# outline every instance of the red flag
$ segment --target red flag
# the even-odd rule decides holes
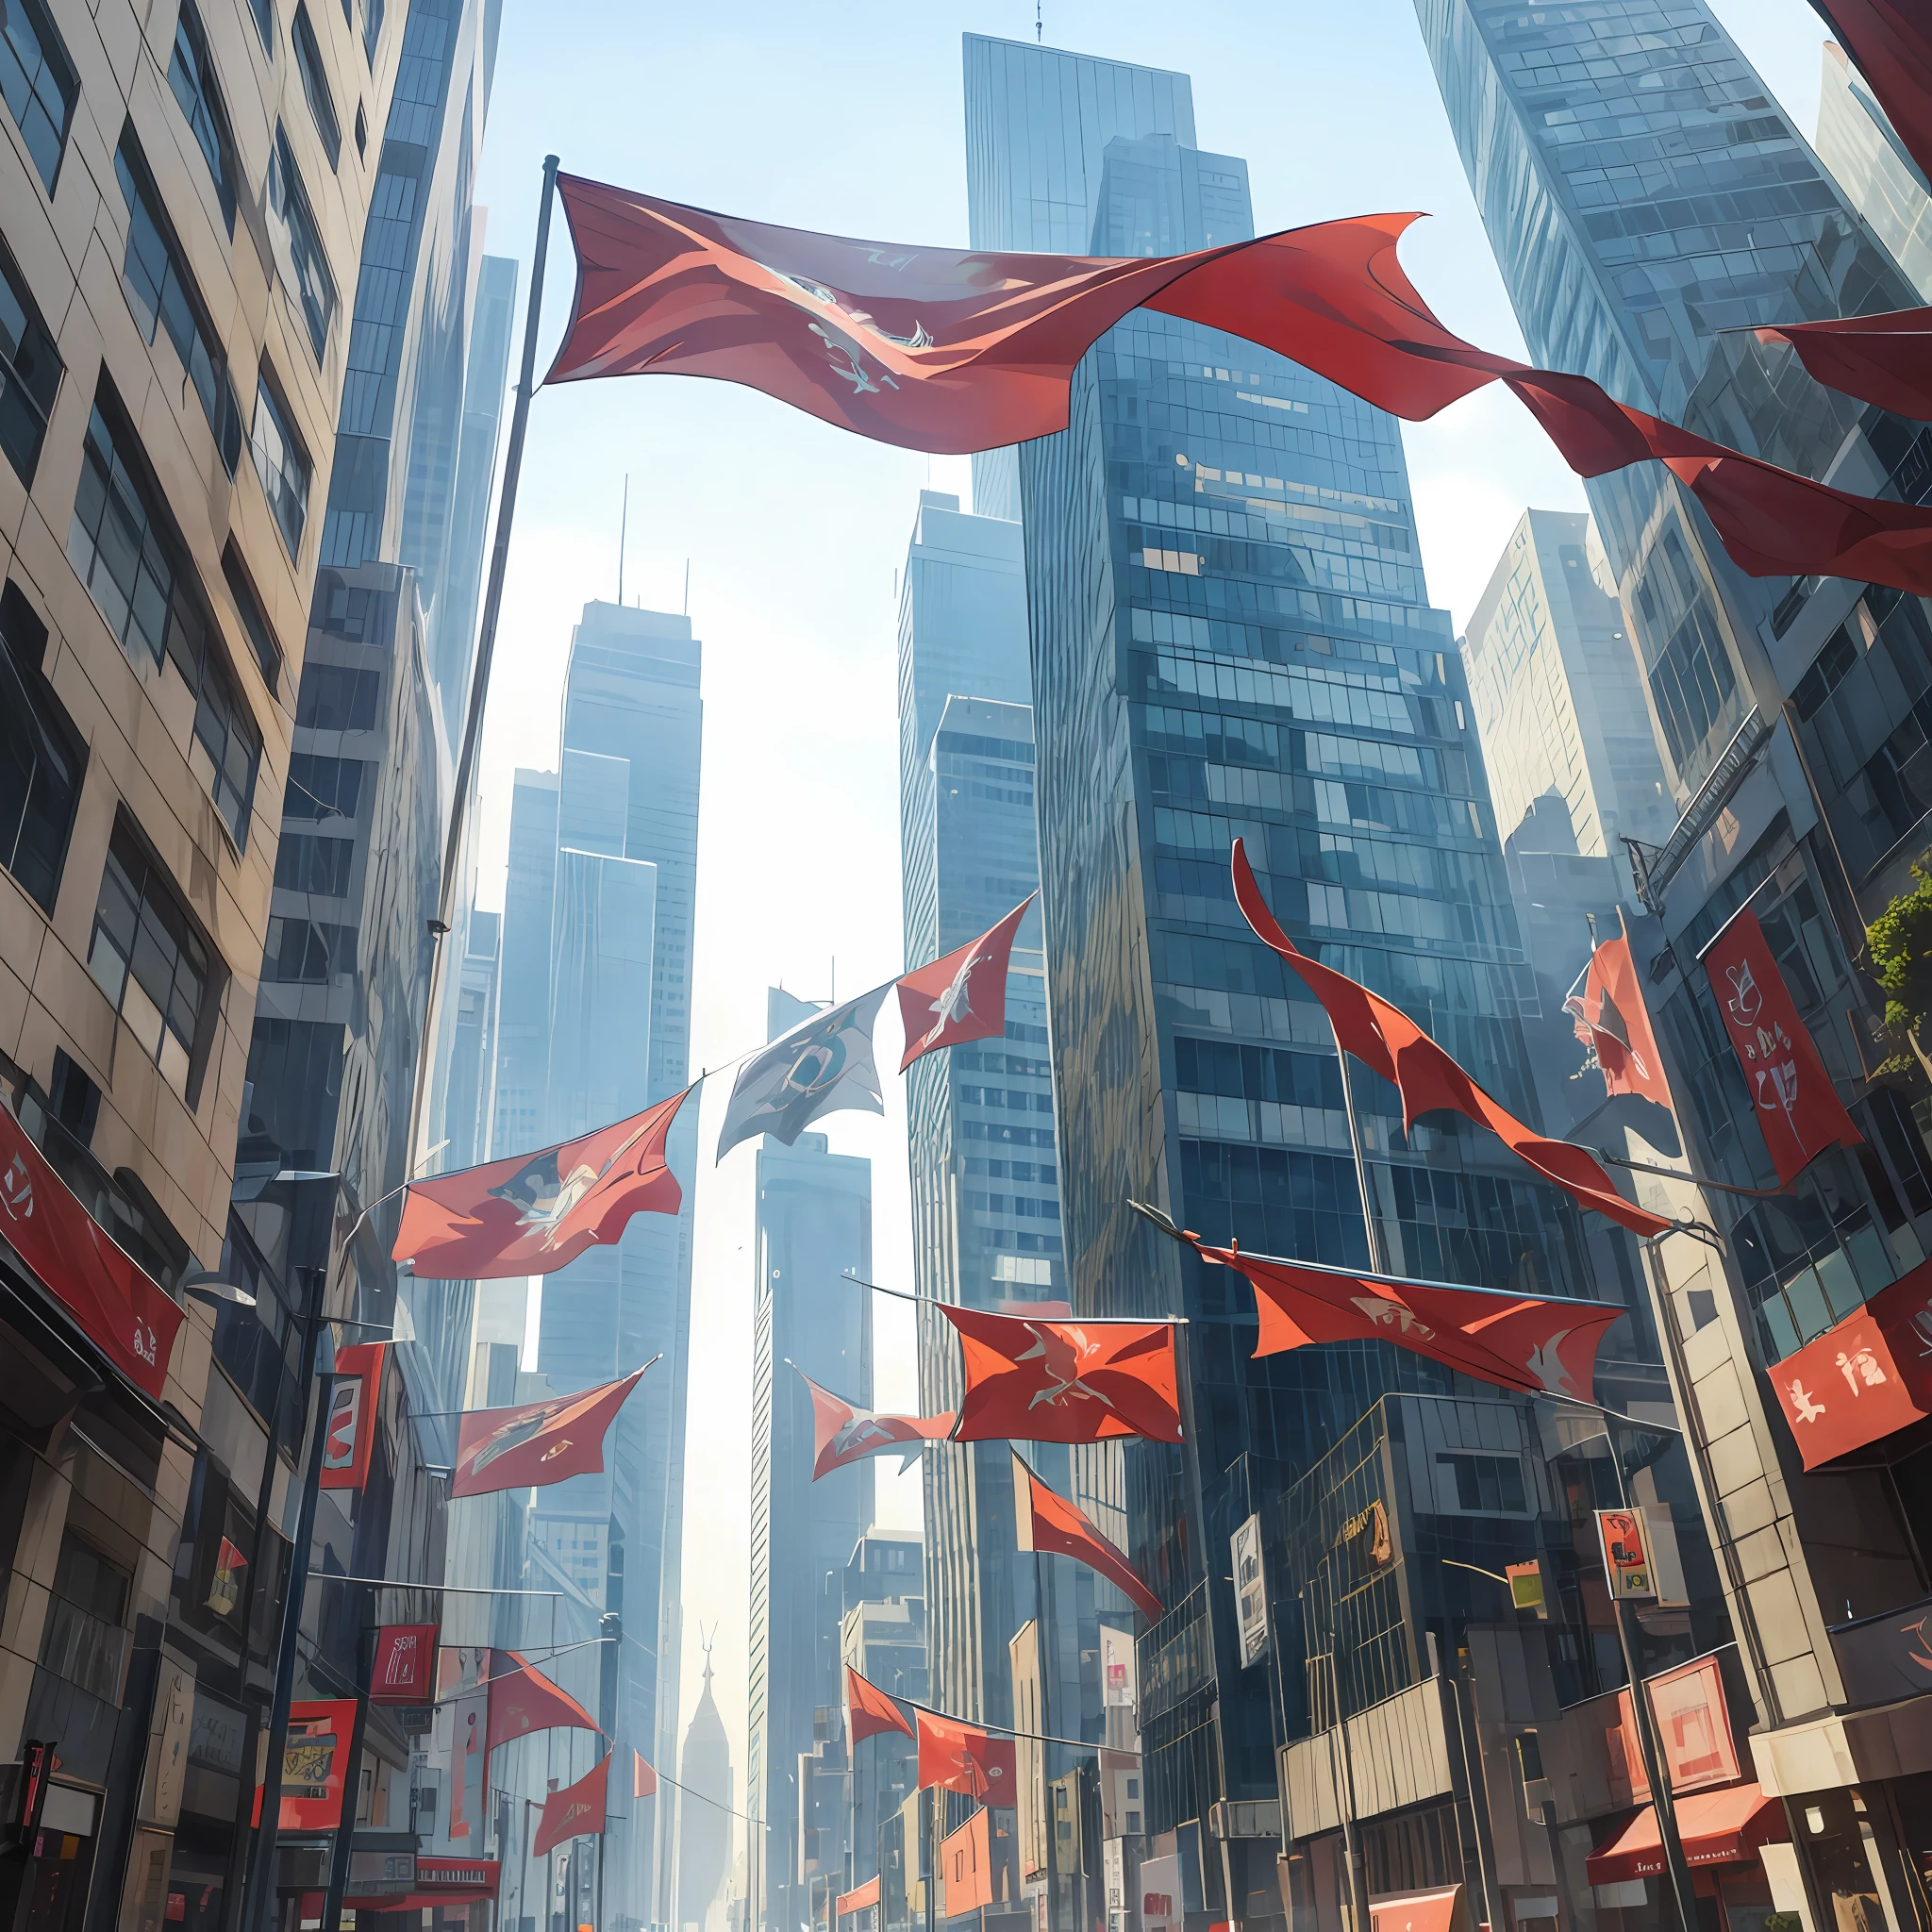
[[[673,1122],[690,1089],[644,1112],[533,1154],[512,1157],[409,1184],[392,1256],[424,1279],[474,1280],[545,1274],[563,1267],[591,1246],[615,1242],[635,1212],[678,1213],[683,1199],[680,1185],[667,1165],[665,1146]]]
[[[633,1796],[638,1799],[655,1796],[658,1789],[658,1779],[655,1770],[640,1752],[633,1750],[634,1767]]]
[[[1152,1624],[1164,1615],[1164,1606],[1139,1575],[1122,1551],[1103,1535],[1080,1508],[1046,1486],[1016,1452],[1012,1452],[1015,1507],[1019,1551],[1066,1555],[1096,1571],[1124,1591]]]
[[[1573,993],[1564,1006],[1574,1015],[1577,1039],[1594,1049],[1609,1095],[1635,1094],[1670,1108],[1673,1105],[1626,934],[1593,949],[1579,993]]]
[[[918,1748],[918,1788],[940,1787],[977,1798],[990,1807],[1016,1803],[1015,1749],[1011,1738],[994,1738],[983,1729],[920,1710],[916,1712]]]
[[[603,1471],[603,1437],[621,1406],[646,1370],[640,1369],[622,1380],[548,1401],[464,1413],[459,1425],[458,1455],[450,1494],[455,1497],[556,1484],[575,1475]]]
[[[1919,0],[1813,0],[1814,8],[1858,67],[1898,135],[1923,173],[1932,175],[1932,18]]]
[[[489,1709],[486,1753],[530,1733],[558,1727],[577,1727],[601,1732],[601,1727],[583,1707],[514,1650],[503,1653],[516,1668],[494,1675],[489,1686]]]
[[[600,1835],[606,1830],[607,1790],[610,1753],[575,1784],[547,1795],[531,1852],[534,1857],[543,1857],[557,1845],[580,1836]]]
[[[1914,420],[1932,420],[1932,307],[1900,311],[1756,328],[1759,341],[1789,342],[1808,374],[1820,383]]]
[[[1071,370],[1106,329],[1137,305],[1222,329],[1277,351],[1392,413],[1415,421],[1499,378],[1524,402],[1577,474],[1590,477],[1645,459],[1664,460],[1699,497],[1733,558],[1750,575],[1836,575],[1932,595],[1932,513],[1914,506],[1852,495],[1755,459],[1615,401],[1590,378],[1537,370],[1462,341],[1440,324],[1400,267],[1396,245],[1413,214],[1345,219],[1178,257],[1125,259],[946,250],[872,242],[748,222],[561,175],[558,178],[579,262],[572,322],[546,381],[657,372],[739,381],[871,439],[935,452],[985,450],[1065,428]],[[1850,0],[1888,10],[1897,0]]]
[[[1733,917],[1702,955],[1716,1003],[1755,1103],[1755,1111],[1782,1186],[1789,1186],[1810,1161],[1831,1144],[1857,1144],[1863,1139],[1839,1097],[1809,1032],[1799,1018],[1788,988],[1755,913],[1747,907]]]
[[[1208,1246],[1184,1231],[1181,1238],[1207,1260],[1242,1273],[1257,1291],[1259,1330],[1255,1357],[1314,1343],[1351,1340],[1383,1340],[1482,1380],[1524,1392],[1562,1394],[1591,1402],[1596,1352],[1604,1332],[1625,1311],[1621,1305],[1546,1297],[1353,1273]]]
[[[845,1669],[846,1700],[851,1742],[855,1744],[865,1738],[890,1732],[898,1732],[911,1739],[915,1734],[892,1697],[847,1665]]]
[[[240,1571],[247,1567],[248,1559],[235,1543],[225,1535],[221,1539],[205,1600],[206,1606],[223,1616],[231,1615],[238,1607],[241,1591]]]
[[[379,1629],[370,1689],[371,1701],[377,1704],[424,1705],[433,1701],[434,1668],[438,1651],[439,1625],[431,1624],[386,1625]]]
[[[1492,1130],[1538,1173],[1587,1207],[1646,1238],[1664,1232],[1675,1224],[1638,1208],[1619,1194],[1609,1175],[1583,1147],[1537,1135],[1495,1101],[1453,1058],[1399,1008],[1349,977],[1305,956],[1291,943],[1263,900],[1240,838],[1233,844],[1232,862],[1236,897],[1252,929],[1301,976],[1326,1009],[1341,1047],[1398,1086],[1402,1095],[1406,1130],[1423,1114],[1441,1108],[1457,1111]]]
[[[943,1440],[950,1435],[957,1416],[951,1411],[928,1418],[879,1414],[846,1402],[797,1370],[810,1392],[814,1412],[815,1456],[812,1475],[814,1482],[833,1471],[896,1446],[915,1445],[908,1454],[915,1457],[924,1441]]]
[[[1062,1321],[1008,1316],[943,1304],[940,1310],[959,1334],[965,1386],[954,1439],[1084,1442],[1128,1435],[1176,1443],[1182,1441],[1173,1324],[1164,1322]]]
[[[333,1385],[319,1486],[325,1489],[346,1489],[359,1492],[366,1484],[373,1450],[385,1342],[345,1345],[336,1351]]]
[[[27,1136],[8,1108],[0,1103],[0,1235],[121,1373],[158,1402],[164,1396],[172,1352],[185,1311],[99,1227]]]
[[[962,1042],[1004,1035],[1006,982],[1013,940],[1033,899],[1031,895],[981,938],[899,979],[897,989],[906,1042],[900,1072],[924,1054]]]

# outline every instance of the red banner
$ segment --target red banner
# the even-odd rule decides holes
[[[865,1738],[894,1731],[909,1738],[915,1735],[892,1697],[847,1665],[845,1669],[846,1698],[851,1742],[855,1744]]]
[[[645,1371],[641,1369],[620,1381],[543,1402],[464,1413],[459,1424],[458,1454],[450,1494],[457,1497],[527,1487],[550,1486],[578,1474],[603,1471],[603,1440],[619,1408]]]
[[[319,1484],[322,1489],[346,1489],[359,1492],[366,1484],[374,1446],[385,1342],[348,1345],[335,1351],[335,1374]]]
[[[986,934],[939,959],[900,978],[897,989],[906,1042],[900,1072],[924,1054],[961,1042],[1004,1035],[1006,985],[1014,937],[1032,902],[1031,895]]]
[[[658,1775],[653,1766],[643,1757],[642,1754],[633,1750],[634,1767],[633,1796],[638,1799],[655,1796],[659,1789]]]
[[[1017,1801],[1014,1741],[1009,1738],[994,1738],[983,1729],[921,1710],[916,1713],[918,1746],[918,1788],[937,1787],[958,1791],[991,1806],[1011,1805]]]
[[[410,1261],[413,1274],[425,1279],[479,1280],[549,1274],[568,1264],[590,1246],[615,1242],[636,1212],[678,1213],[683,1199],[680,1185],[667,1164],[665,1142],[689,1089],[644,1112],[533,1154],[509,1158],[409,1184],[392,1257]]]
[[[1924,1262],[1820,1336],[1768,1369],[1769,1377],[1807,1471],[1910,1428],[1932,1415],[1932,1261]]]
[[[1537,1173],[1577,1201],[1647,1239],[1674,1224],[1624,1200],[1607,1174],[1583,1147],[1537,1135],[1487,1093],[1446,1051],[1398,1008],[1353,979],[1303,955],[1291,941],[1264,900],[1239,837],[1231,849],[1236,899],[1255,934],[1301,976],[1325,1009],[1341,1048],[1399,1087],[1407,1130],[1422,1116],[1439,1108],[1454,1110],[1494,1132]]]
[[[852,1405],[797,1371],[809,1391],[814,1410],[815,1457],[811,1479],[816,1481],[835,1470],[895,1447],[906,1451],[913,1457],[926,1441],[945,1440],[957,1421],[953,1411],[928,1418],[885,1415]]]
[[[1041,1481],[1016,1451],[1012,1457],[1018,1550],[1068,1556],[1091,1568],[1121,1589],[1153,1624],[1164,1614],[1164,1606],[1135,1571],[1124,1552],[1103,1536],[1084,1512]]]
[[[439,1626],[433,1624],[382,1625],[378,1631],[370,1691],[372,1703],[424,1706],[433,1701]]]
[[[1136,306],[1191,320],[1269,347],[1402,418],[1420,420],[1497,379],[1517,394],[1577,475],[1591,477],[1651,458],[1665,463],[1700,500],[1735,563],[1752,575],[1833,575],[1932,595],[1932,513],[1909,504],[1853,495],[1755,458],[1618,402],[1589,377],[1535,369],[1457,338],[1433,315],[1400,266],[1396,244],[1414,214],[1343,219],[1178,257],[1127,259],[956,250],[868,242],[750,222],[563,175],[557,177],[577,256],[578,277],[571,322],[546,382],[649,372],[738,381],[873,440],[935,452],[977,452],[1064,429],[1072,369],[1105,330]]]
[[[1789,1186],[1812,1159],[1833,1144],[1857,1144],[1863,1139],[1840,1102],[1809,1032],[1799,1018],[1788,988],[1755,913],[1748,907],[1735,915],[1703,955],[1711,990],[1756,1107],[1755,1113],[1782,1186]]]
[[[9,1109],[0,1104],[0,1234],[49,1292],[123,1374],[158,1402],[164,1395],[169,1362],[184,1312],[89,1216],[78,1199],[54,1171]]]
[[[1634,1094],[1670,1108],[1673,1105],[1627,935],[1594,948],[1579,993],[1564,1002],[1574,1020],[1576,1038],[1595,1051],[1608,1095]]]
[[[1079,1443],[1129,1435],[1175,1443],[1182,1441],[1173,1324],[1166,1323],[1058,1321],[1001,1315],[943,1304],[940,1311],[954,1326],[960,1340],[965,1385],[954,1441],[1006,1440]]]
[[[351,1699],[292,1702],[282,1769],[279,1829],[286,1831],[335,1831],[341,1824],[344,1784],[353,1742],[357,1700]]]
[[[556,1727],[579,1727],[601,1733],[601,1726],[579,1703],[513,1650],[501,1653],[515,1668],[493,1675],[490,1686],[486,1753],[520,1737]]]
[[[608,1779],[611,1755],[608,1754],[591,1772],[569,1787],[548,1794],[531,1852],[536,1857],[543,1857],[558,1844],[579,1836],[601,1835],[606,1829]]]

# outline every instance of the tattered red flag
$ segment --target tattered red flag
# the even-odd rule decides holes
[[[1176,1444],[1182,1440],[1173,1324],[1165,1322],[1054,1320],[1031,1316],[1009,1316],[942,1304],[940,1310],[960,1336],[965,1387],[953,1439],[1083,1442],[1131,1435]]]
[[[530,1733],[559,1727],[584,1728],[601,1733],[601,1727],[582,1705],[515,1651],[503,1653],[516,1668],[494,1675],[490,1683],[486,1753]]]
[[[603,1471],[603,1437],[625,1398],[646,1371],[641,1368],[619,1381],[545,1401],[464,1413],[459,1424],[458,1453],[450,1493],[454,1497],[556,1484],[575,1475]]]
[[[547,1795],[532,1848],[532,1857],[543,1857],[558,1845],[576,1837],[604,1834],[607,1821],[607,1791],[610,1757],[608,1753],[595,1767],[574,1784]]]
[[[1606,1331],[1626,1310],[1618,1304],[1543,1296],[1355,1273],[1209,1245],[1191,1233],[1162,1224],[1207,1260],[1243,1274],[1257,1292],[1259,1326],[1256,1358],[1313,1343],[1360,1340],[1381,1340],[1482,1380],[1519,1391],[1570,1396],[1591,1402],[1596,1351]]]
[[[1814,8],[1862,73],[1903,143],[1923,173],[1932,176],[1932,16],[1922,0],[1813,0]]]
[[[1566,1009],[1574,1016],[1577,1040],[1594,1050],[1609,1095],[1634,1094],[1670,1108],[1673,1105],[1627,934],[1594,948],[1578,990],[1564,1001]]]
[[[1932,308],[1923,308],[1809,323],[1758,326],[1755,332],[1761,341],[1785,341],[1795,352],[1807,373],[1822,384],[1916,421],[1932,420]]]
[[[851,1741],[855,1744],[868,1737],[895,1731],[911,1739],[915,1734],[891,1696],[847,1665],[845,1669],[846,1700]]]
[[[1124,1552],[1107,1539],[1078,1507],[1044,1484],[1015,1450],[1012,1457],[1018,1547],[1022,1552],[1066,1555],[1089,1567],[1119,1587],[1153,1623],[1164,1616],[1164,1607],[1133,1568]]]
[[[681,1187],[666,1162],[666,1141],[689,1089],[643,1112],[556,1146],[409,1183],[392,1257],[410,1262],[413,1274],[424,1279],[474,1280],[545,1274],[565,1266],[591,1245],[614,1243],[636,1212],[676,1214],[682,1203]]]
[[[920,1710],[916,1712],[918,1747],[918,1788],[939,1787],[976,1798],[990,1807],[1016,1803],[1015,1748],[1011,1738],[995,1738],[984,1729]]]
[[[1754,1101],[1754,1110],[1781,1184],[1788,1187],[1817,1156],[1834,1144],[1854,1145],[1864,1140],[1840,1099],[1807,1027],[1803,1023],[1755,912],[1746,907],[1729,921],[1702,955],[1713,995]]]
[[[906,1041],[901,1073],[924,1054],[962,1042],[1003,1035],[1005,1027],[1005,993],[1012,944],[1020,924],[1032,903],[1031,895],[984,935],[937,960],[903,976],[896,985]]]
[[[861,241],[750,222],[563,175],[558,176],[579,265],[572,319],[546,381],[650,373],[703,375],[746,384],[846,429],[895,445],[955,454],[1001,446],[1065,428],[1071,371],[1104,331],[1136,306],[1200,323],[1273,349],[1395,415],[1421,421],[1490,381],[1503,380],[1530,409],[1574,471],[1590,477],[1648,458],[1666,462],[1702,502],[1734,560],[1752,575],[1836,575],[1932,595],[1932,510],[1851,494],[1756,459],[1618,402],[1590,378],[1535,369],[1457,338],[1430,311],[1397,261],[1397,241],[1416,215],[1394,213],[1339,220],[1177,257],[1114,258],[938,249]],[[1850,0],[1876,10],[1893,0]]]
[[[915,1457],[925,1442],[943,1440],[950,1434],[957,1417],[950,1411],[927,1418],[880,1414],[847,1402],[797,1371],[809,1391],[814,1410],[815,1457],[811,1478],[815,1481],[836,1470],[895,1447],[906,1451],[908,1458]]]
[[[1399,1008],[1354,980],[1301,953],[1291,941],[1263,899],[1240,838],[1233,842],[1232,862],[1236,898],[1253,931],[1302,977],[1327,1011],[1341,1048],[1399,1086],[1407,1130],[1423,1115],[1441,1108],[1456,1111],[1492,1130],[1535,1171],[1576,1200],[1646,1239],[1668,1230],[1675,1224],[1635,1206],[1619,1194],[1609,1175],[1583,1147],[1537,1135],[1487,1093],[1460,1065]]]

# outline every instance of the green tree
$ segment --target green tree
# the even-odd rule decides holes
[[[1911,868],[1918,885],[1894,899],[1867,930],[1871,961],[1888,999],[1885,1018],[1888,1028],[1900,1041],[1922,1034],[1932,1012],[1932,876],[1923,859]]]

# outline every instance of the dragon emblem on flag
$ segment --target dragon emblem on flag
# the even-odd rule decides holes
[[[1035,1339],[1035,1346],[1014,1357],[1015,1362],[1041,1360],[1046,1383],[1033,1393],[1027,1405],[1029,1410],[1044,1404],[1058,1407],[1070,1399],[1096,1401],[1108,1409],[1114,1406],[1105,1393],[1089,1386],[1082,1378],[1082,1366],[1101,1353],[1080,1328],[1062,1325],[1048,1326],[1029,1322],[1024,1324]]]

